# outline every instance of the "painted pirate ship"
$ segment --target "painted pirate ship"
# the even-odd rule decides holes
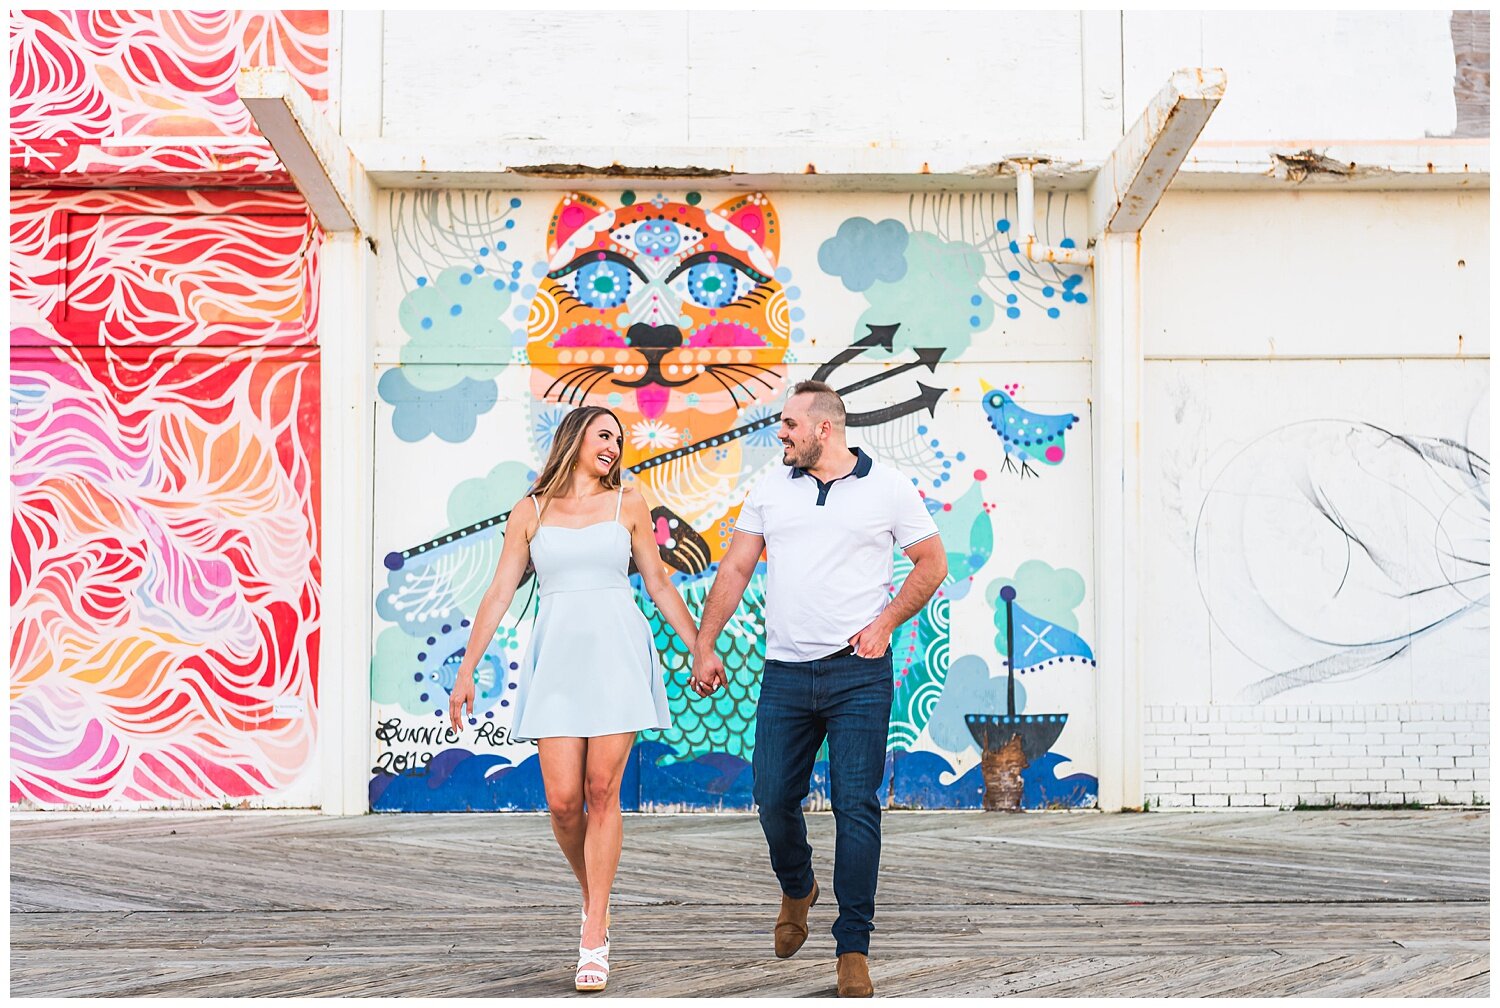
[[[1005,714],[979,713],[965,715],[967,727],[981,751],[985,786],[984,807],[990,810],[1019,810],[1024,790],[1023,770],[1046,754],[1058,740],[1068,721],[1065,713],[1017,713],[1016,705],[1015,674],[1062,663],[1094,662],[1092,651],[1080,637],[1066,629],[1030,613],[1016,603],[1016,588],[1006,584],[999,593],[1005,612],[1007,683],[1007,708]],[[1018,627],[1026,638],[1018,654],[1016,636]]]

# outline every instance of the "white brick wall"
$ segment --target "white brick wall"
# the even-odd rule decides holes
[[[1392,704],[1343,706],[1147,706],[1144,721],[1144,792],[1152,808],[1324,805],[1333,804],[1472,803],[1489,801],[1489,710],[1487,704]]]

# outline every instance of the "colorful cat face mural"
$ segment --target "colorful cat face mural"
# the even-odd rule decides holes
[[[548,230],[546,271],[529,310],[527,348],[535,413],[588,404],[611,407],[625,424],[626,458],[651,506],[664,559],[681,571],[698,574],[723,553],[730,531],[729,519],[755,475],[775,458],[775,438],[764,428],[754,437],[722,437],[737,426],[769,415],[783,390],[792,319],[786,293],[775,276],[780,239],[779,218],[763,194],[739,195],[710,210],[698,206],[696,193],[683,202],[634,203],[629,195],[613,209],[591,194],[571,193],[557,204]]]
[[[608,405],[624,418],[682,428],[696,421],[694,436],[699,435],[703,414],[727,414],[774,397],[781,389],[791,324],[785,295],[774,277],[780,238],[778,216],[762,194],[739,195],[710,211],[687,202],[638,203],[611,208],[594,196],[573,192],[559,202],[549,226],[547,272],[538,287],[528,322],[528,356],[533,368],[532,390],[537,399],[569,405]]]

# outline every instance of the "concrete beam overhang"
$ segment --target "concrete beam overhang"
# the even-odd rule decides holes
[[[331,232],[357,231],[372,236],[374,219],[372,183],[363,167],[330,121],[315,107],[309,95],[286,70],[272,67],[242,68],[236,83],[236,92],[252,114],[262,135],[267,139],[322,227]]]
[[[1270,141],[1199,140],[1182,166],[1174,186],[1194,190],[1231,190],[1238,189],[1347,191],[1453,189],[1488,189],[1490,180],[1490,143],[1488,138],[1427,138],[1405,141],[1336,140],[1312,138],[1292,138]]]
[[[353,138],[350,142],[378,185],[393,188],[475,188],[536,189],[629,183],[717,190],[753,188],[820,191],[909,191],[915,188],[948,189],[1000,189],[1014,187],[1013,174],[1004,162],[1018,154],[986,146],[958,146],[921,150],[875,145],[864,147],[679,147],[559,146],[533,141],[458,143],[435,143],[395,138]],[[1049,188],[1081,190],[1108,148],[1057,145],[1036,175]]]
[[[531,190],[620,185],[712,191],[763,189],[775,191],[1014,191],[1015,173],[1005,162],[1032,159],[1038,190],[1085,191],[1112,155],[1113,143],[1064,142],[1009,146],[994,144],[915,149],[888,145],[853,147],[802,146],[781,148],[565,146],[531,140],[440,142],[419,138],[351,137],[348,143],[375,185],[386,188]],[[1486,189],[1489,184],[1488,140],[1426,139],[1412,142],[1294,138],[1282,140],[1197,141],[1172,184],[1180,190],[1329,190]]]
[[[1113,232],[1121,233],[1138,232],[1152,213],[1224,95],[1226,79],[1222,69],[1193,69],[1174,72],[1096,173],[1090,187],[1090,233]]]

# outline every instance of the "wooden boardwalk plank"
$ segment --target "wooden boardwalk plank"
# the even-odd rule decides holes
[[[895,996],[1488,996],[1488,815],[1482,811],[1175,815],[904,813],[887,815],[872,970],[880,994]],[[341,819],[305,815],[203,814],[13,815],[11,842],[11,994],[17,996],[570,996],[577,897],[543,815],[371,816]],[[832,899],[814,908],[810,941],[794,960],[777,961],[769,954],[777,895],[756,820],[746,815],[630,816],[614,907],[612,996],[827,996],[833,993]],[[815,814],[809,823],[818,876],[831,883],[832,817]]]

